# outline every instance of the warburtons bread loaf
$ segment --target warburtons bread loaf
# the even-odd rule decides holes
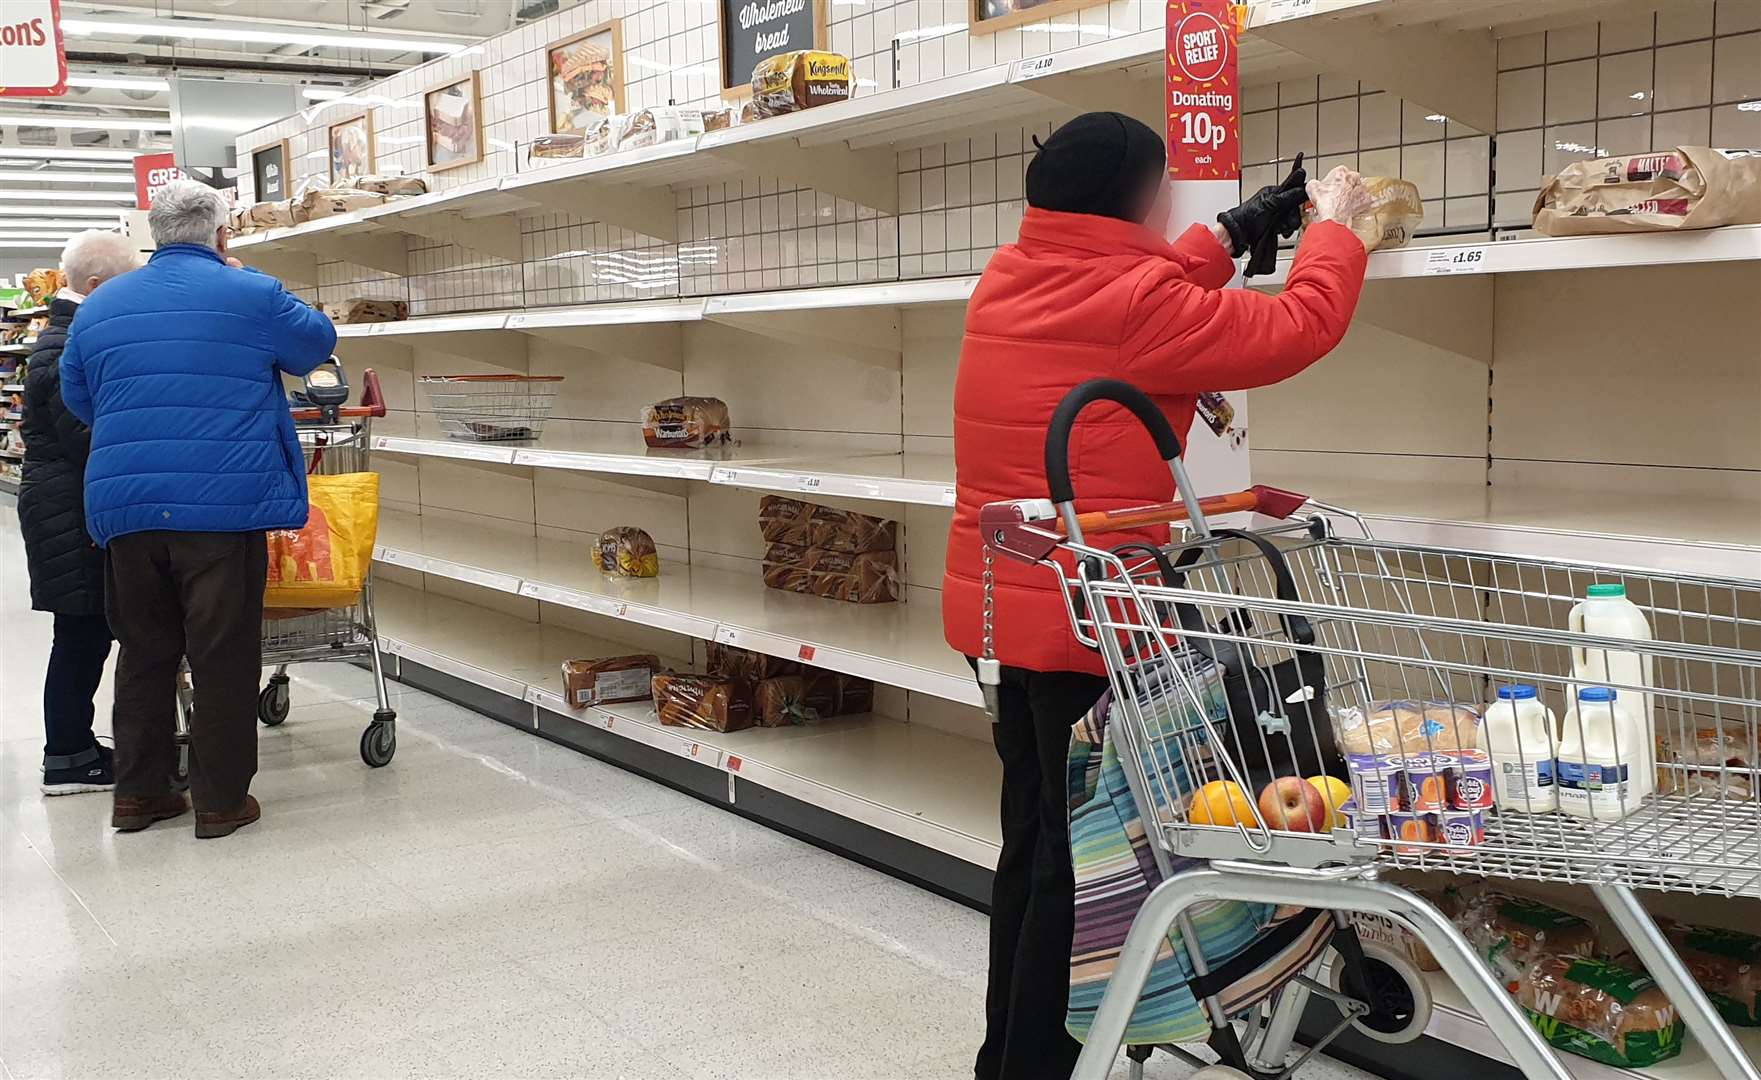
[[[409,315],[408,301],[373,299],[356,297],[337,303],[333,302],[319,305],[321,310],[338,325],[399,321],[407,319]]]
[[[1375,704],[1367,717],[1355,706],[1346,706],[1333,711],[1338,730],[1338,747],[1342,753],[1367,755],[1410,754],[1479,748],[1480,713],[1471,706],[1441,702],[1392,701]]]
[[[698,728],[723,732],[741,730],[752,725],[752,712],[749,684],[707,676],[668,673],[655,675],[652,681],[652,693],[658,718],[663,725]]]
[[[535,137],[528,146],[528,161],[576,158],[584,156],[586,139],[582,134],[549,134]]]
[[[1370,199],[1370,207],[1352,217],[1347,225],[1364,244],[1367,251],[1397,248],[1405,245],[1425,218],[1425,211],[1419,190],[1415,184],[1403,179],[1380,176],[1364,176],[1363,186]],[[1312,209],[1305,212],[1305,219],[1313,221]]]
[[[873,707],[873,683],[867,680],[827,671],[810,670],[800,674],[776,676],[757,682],[755,692],[755,719],[760,726],[779,727],[812,723],[825,718],[871,711]]]
[[[645,408],[642,417],[643,436],[647,445],[656,448],[702,448],[732,441],[731,422],[727,405],[718,398],[683,396],[663,400]]]
[[[1602,960],[1546,952],[1536,957],[1517,980],[1512,992],[1550,1044],[1560,1049],[1613,1066],[1628,1068],[1644,1067],[1680,1054],[1685,1027],[1669,999],[1648,975]]]
[[[1761,937],[1734,930],[1661,921],[1662,929],[1698,984],[1703,988],[1727,1024],[1736,1026],[1761,1027]]]
[[[757,117],[774,116],[850,99],[853,86],[849,58],[839,54],[819,51],[799,51],[775,55],[759,62],[753,70],[751,103]]]
[[[608,575],[645,578],[657,577],[659,570],[658,554],[653,540],[644,530],[630,526],[618,526],[602,532],[592,550],[592,558],[597,569]]]
[[[799,662],[729,645],[710,640],[706,645],[706,667],[709,674],[717,677],[757,682],[771,677],[800,673],[804,666]]]
[[[421,177],[411,176],[364,175],[347,178],[335,186],[397,197],[404,197],[424,194],[428,190],[426,182]]]

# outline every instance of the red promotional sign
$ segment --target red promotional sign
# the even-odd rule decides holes
[[[66,89],[67,69],[58,0],[5,0],[0,6],[0,97],[42,97],[63,95]]]
[[[1246,5],[1224,0],[1169,0],[1166,15],[1166,63],[1165,67],[1169,177],[1173,180],[1238,180],[1240,168],[1239,133],[1239,88],[1237,70],[1239,29]]]
[[[133,160],[138,209],[150,209],[152,197],[162,187],[175,180],[188,178],[175,163],[175,155],[171,152],[137,155]]]

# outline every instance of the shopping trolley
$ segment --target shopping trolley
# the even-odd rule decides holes
[[[291,702],[288,666],[303,663],[369,660],[378,705],[358,744],[361,758],[370,767],[379,768],[391,762],[396,750],[395,713],[391,706],[382,665],[374,615],[372,573],[368,567],[359,597],[352,606],[294,613],[266,612],[262,635],[263,662],[275,668],[259,695],[257,717],[264,726],[277,726],[288,718]],[[361,405],[346,408],[349,389],[340,363],[333,357],[305,378],[303,401],[291,409],[296,431],[302,447],[308,474],[338,474],[368,471],[371,421],[386,414],[377,374],[371,368],[363,371]],[[195,703],[188,664],[181,667],[178,684],[177,761],[176,783],[180,788],[188,782],[190,717]]]
[[[1394,867],[1579,885],[1593,892],[1723,1077],[1756,1079],[1756,1069],[1637,898],[1637,889],[1761,898],[1761,754],[1761,581],[1682,575],[1376,541],[1360,515],[1269,487],[1198,499],[1179,460],[1180,444],[1155,404],[1128,383],[1095,379],[1064,398],[1048,431],[1047,468],[1051,498],[990,504],[980,514],[986,561],[986,657],[979,665],[988,700],[994,690],[991,584],[996,556],[1040,565],[1057,576],[1074,634],[1105,660],[1126,772],[1163,879],[1136,914],[1075,1071],[1078,1080],[1106,1077],[1162,942],[1176,930],[1196,972],[1207,970],[1190,920],[1193,907],[1217,899],[1296,904],[1323,909],[1391,916],[1418,936],[1527,1077],[1570,1076],[1455,926],[1427,900],[1379,876]],[[1544,698],[1567,701],[1574,686],[1574,654],[1638,652],[1653,673],[1649,685],[1598,682],[1649,703],[1656,730],[1657,791],[1584,816],[1441,808],[1391,836],[1357,821],[1323,832],[1300,832],[1269,821],[1250,795],[1267,774],[1294,773],[1336,745],[1335,723],[1364,719],[1389,700],[1417,701],[1447,717],[1491,701],[1500,685],[1533,684]],[[1099,400],[1126,406],[1149,429],[1176,485],[1179,502],[1078,515],[1064,454],[1081,409]],[[1598,637],[1566,629],[1570,609],[1592,583],[1619,583],[1647,614],[1657,641]],[[1225,825],[1192,811],[1195,795],[1210,782],[1233,782],[1249,794],[1245,813]],[[1403,781],[1379,773],[1437,750],[1448,726],[1425,723],[1409,734],[1362,784]],[[1108,550],[1084,538],[1181,521],[1185,533],[1163,548],[1135,542]],[[1262,690],[1245,716],[1234,694],[1223,711],[1202,707],[1200,689],[1219,674]],[[1263,1041],[1230,1064],[1259,1076],[1285,1076],[1284,1045]],[[1314,693],[1286,695],[1292,662],[1324,672],[1324,710],[1300,707]],[[1213,515],[1250,512],[1273,524],[1250,532],[1213,528]],[[1174,730],[1152,723],[1169,700],[1190,703],[1191,724]],[[1315,988],[1307,977],[1285,989],[1273,1014],[1295,1008]],[[1363,988],[1365,975],[1334,961],[1332,988]],[[1245,1026],[1201,994],[1214,1027]],[[1182,758],[1184,770],[1150,770],[1143,762]],[[1488,753],[1528,753],[1529,748],[1487,746]]]

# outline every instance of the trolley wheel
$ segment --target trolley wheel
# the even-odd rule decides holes
[[[1418,1039],[1427,1027],[1433,1011],[1433,999],[1422,973],[1406,956],[1375,944],[1367,943],[1362,946],[1364,957],[1362,987],[1347,972],[1348,965],[1342,957],[1332,965],[1331,983],[1334,989],[1368,1005],[1369,1012],[1354,1022],[1353,1027],[1371,1040],[1388,1044],[1402,1044]]]
[[[373,768],[383,767],[392,760],[396,750],[396,737],[394,725],[389,722],[375,721],[364,730],[360,742],[360,754],[364,763]]]
[[[258,704],[258,718],[263,725],[271,727],[278,726],[286,720],[289,714],[290,701],[289,678],[284,675],[273,675],[260,693]]]

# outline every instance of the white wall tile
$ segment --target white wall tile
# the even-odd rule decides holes
[[[1712,101],[1719,103],[1730,103],[1761,99],[1761,32],[1751,32],[1728,37],[1721,37],[1715,42],[1712,81]]]
[[[1710,142],[1710,110],[1702,108],[1655,114],[1653,118],[1653,134],[1652,141],[1654,148],[1661,149],[1682,146],[1705,146]]]
[[[1712,44],[1706,40],[1657,49],[1655,54],[1654,107],[1660,111],[1707,105],[1710,101],[1711,81]]]
[[[1497,56],[1498,66],[1500,70],[1536,65],[1545,62],[1545,34],[1540,32],[1502,38],[1498,41]]]
[[[1542,112],[1545,75],[1545,68],[1533,67],[1499,73],[1497,80],[1496,119],[1501,132],[1540,125],[1544,121]]]
[[[1548,65],[1545,86],[1544,118],[1549,125],[1590,119],[1595,116],[1597,67],[1594,59],[1576,62]]]
[[[1597,116],[1602,117],[1619,117],[1649,113],[1652,85],[1652,55],[1649,49],[1602,57],[1599,62],[1597,85]]]

